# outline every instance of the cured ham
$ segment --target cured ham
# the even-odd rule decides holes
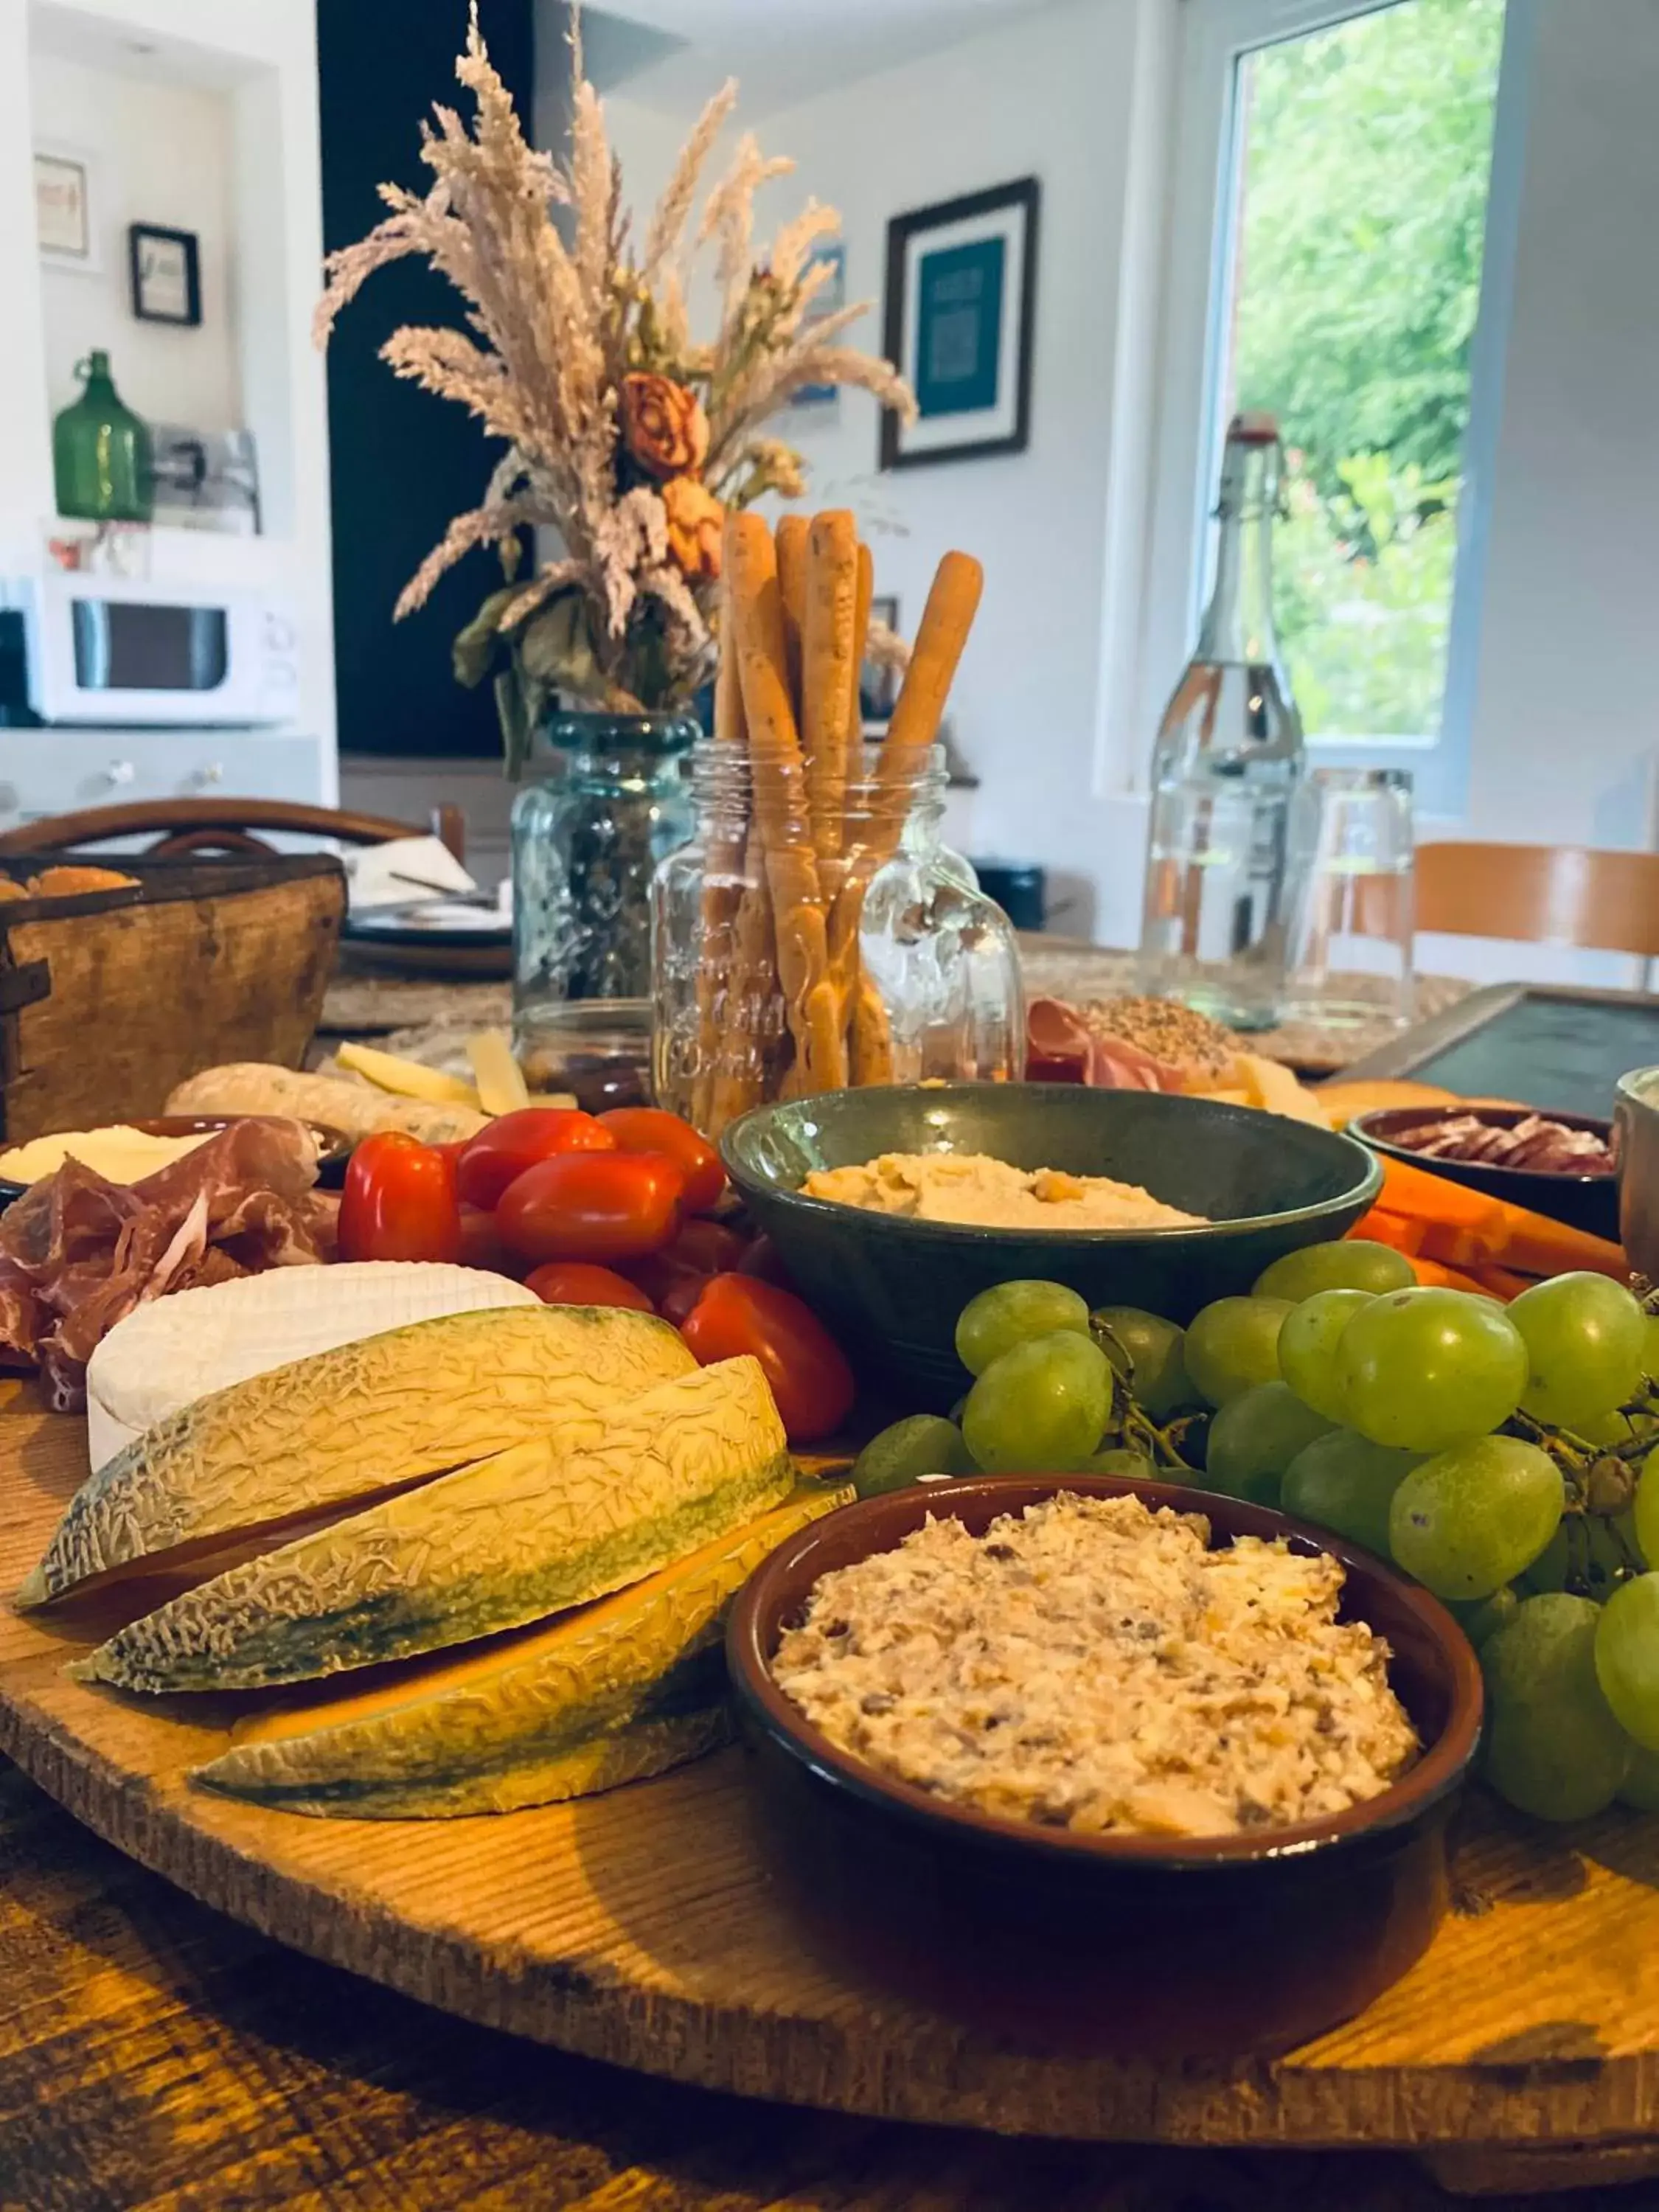
[[[106,1334],[137,1305],[170,1292],[288,1266],[319,1264],[334,1257],[336,1200],[316,1190],[316,1146],[309,1132],[293,1120],[247,1118],[233,1123],[192,1152],[134,1185],[114,1184],[74,1159],[26,1192],[0,1218],[0,1353],[40,1367],[52,1407],[64,1412],[84,1408],[86,1360]]]

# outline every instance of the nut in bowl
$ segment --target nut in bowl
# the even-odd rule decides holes
[[[1037,1084],[878,1086],[784,1103],[750,1112],[725,1133],[720,1149],[729,1174],[762,1229],[770,1235],[792,1279],[864,1372],[888,1386],[906,1407],[947,1407],[967,1384],[954,1345],[957,1316],[978,1291],[1023,1277],[1058,1281],[1081,1293],[1091,1305],[1132,1304],[1183,1322],[1212,1299],[1245,1291],[1284,1252],[1341,1236],[1372,1203],[1381,1176],[1362,1146],[1322,1128],[1205,1099],[1152,1092]],[[1064,1218],[1066,1209],[1042,1203],[1000,1215],[1003,1225],[977,1225],[971,1218],[921,1218],[811,1195],[806,1187],[814,1176],[868,1168],[890,1155],[909,1159],[941,1155],[987,1162],[1028,1184],[1062,1190],[1077,1179],[1105,1179],[1154,1202],[1139,1218],[1088,1218],[1073,1226],[1033,1225],[1031,1211]]]
[[[1194,2055],[1285,2049],[1358,2013],[1421,1955],[1446,1907],[1444,1821],[1475,1749],[1482,1711],[1479,1664],[1440,1604],[1368,1553],[1259,1506],[1165,1485],[1103,1477],[1047,1476],[923,1485],[841,1509],[775,1553],[741,1592],[727,1627],[727,1662],[778,1856],[810,1939],[921,2000],[972,2015],[1025,2041]],[[1213,1547],[1266,1539],[1273,1559],[1334,1560],[1343,1571],[1338,1635],[1364,1623],[1386,1648],[1388,1680],[1416,1735],[1419,1753],[1386,1788],[1322,1817],[1196,1834],[1095,1832],[1008,1815],[905,1780],[850,1751],[808,1719],[779,1680],[779,1654],[824,1576],[891,1553],[938,1516],[957,1520],[972,1538],[1062,1495],[1204,1513]]]

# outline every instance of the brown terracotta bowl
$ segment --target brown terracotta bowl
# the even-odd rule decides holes
[[[343,1185],[346,1166],[356,1139],[336,1129],[307,1121],[304,1122],[318,1146],[318,1182],[321,1188],[337,1188]],[[214,1133],[239,1120],[252,1118],[293,1118],[235,1115],[169,1115],[125,1119],[125,1125],[154,1136],[173,1137]],[[0,1212],[22,1195],[27,1185],[0,1176]],[[112,1116],[110,1126],[124,1118]]]
[[[1461,1629],[1436,1599],[1363,1550],[1260,1505],[1168,1485],[1111,1477],[999,1477],[916,1486],[841,1508],[779,1549],[740,1591],[727,1624],[726,1657],[775,1862],[810,1947],[920,2001],[1042,2047],[1114,2049],[1140,2055],[1230,2055],[1287,2049],[1358,2014],[1422,1955],[1447,1907],[1445,1823],[1475,1749],[1483,1706],[1480,1667]],[[1390,1678],[1425,1748],[1402,1781],[1367,1803],[1316,1822],[1186,1840],[1079,1833],[981,1814],[903,1784],[839,1748],[808,1723],[772,1680],[770,1666],[782,1632],[823,1573],[894,1547],[932,1515],[952,1514],[975,1533],[1062,1490],[1204,1511],[1219,1543],[1250,1534],[1335,1555],[1347,1571],[1342,1616],[1366,1620],[1391,1647]]]

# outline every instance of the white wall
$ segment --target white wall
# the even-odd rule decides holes
[[[1026,454],[878,475],[877,410],[864,394],[843,393],[836,415],[780,418],[810,463],[811,500],[853,506],[875,549],[877,592],[898,595],[902,628],[912,633],[939,555],[953,545],[977,555],[986,565],[985,599],[953,696],[950,718],[962,752],[984,781],[974,811],[973,844],[979,854],[1036,858],[1088,877],[1104,892],[1101,918],[1118,921],[1117,867],[1103,853],[1117,810],[1093,794],[1100,729],[1108,553],[1115,494],[1135,477],[1140,447],[1123,450],[1119,392],[1145,375],[1136,356],[1152,319],[1125,317],[1124,234],[1143,218],[1131,148],[1162,8],[1146,0],[1075,0],[766,116],[757,127],[763,149],[794,157],[796,174],[769,189],[763,216],[773,223],[812,193],[843,215],[848,300],[880,297],[888,219],[900,212],[1035,173],[1042,185],[1031,444]],[[654,199],[689,120],[613,94],[605,106],[635,209]],[[868,350],[880,349],[878,309],[854,334]]]
[[[50,407],[55,412],[78,395],[74,363],[96,346],[109,350],[118,389],[139,415],[213,432],[238,427],[243,420],[229,252],[233,198],[229,107],[226,94],[206,88],[125,75],[47,52],[30,59],[36,142],[63,142],[95,156],[94,213],[99,267],[87,273],[46,263],[40,269]],[[132,313],[128,264],[128,225],[140,222],[190,231],[198,235],[203,310],[202,325],[191,329],[139,319]]]

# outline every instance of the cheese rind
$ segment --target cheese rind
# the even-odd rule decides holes
[[[87,1372],[89,1465],[98,1470],[145,1430],[201,1398],[291,1362],[424,1320],[461,1312],[535,1304],[535,1295],[521,1285],[486,1271],[442,1263],[379,1261],[337,1264],[320,1276],[313,1269],[283,1268],[226,1283],[186,1290],[142,1304],[109,1332],[93,1353]]]

